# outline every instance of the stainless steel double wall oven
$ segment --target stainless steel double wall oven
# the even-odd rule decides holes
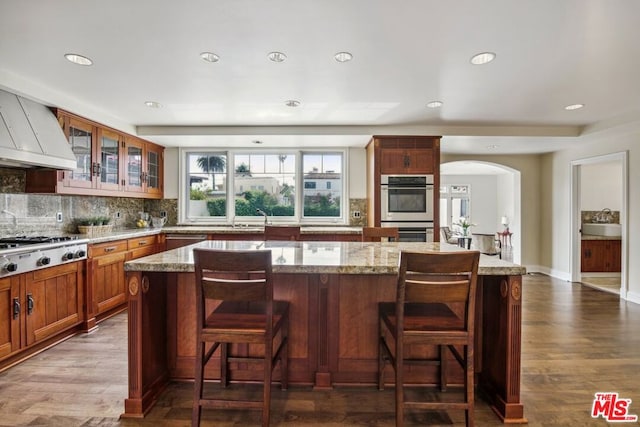
[[[433,232],[434,210],[434,175],[381,175],[381,227],[398,227],[400,234],[400,241],[419,241],[430,242],[434,240]]]

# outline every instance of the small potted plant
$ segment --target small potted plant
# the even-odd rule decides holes
[[[462,230],[462,234],[465,238],[469,236],[469,228],[473,226],[476,226],[477,224],[470,222],[469,218],[465,217],[460,217],[457,222],[454,222],[454,226],[455,225],[459,226]]]

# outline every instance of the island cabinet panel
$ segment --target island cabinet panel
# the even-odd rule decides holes
[[[290,301],[289,358],[289,380],[295,383],[309,384],[313,383],[317,344],[316,332],[309,334],[310,314],[317,311],[315,304],[316,299],[311,297],[317,290],[317,284],[306,275],[289,275],[286,281],[278,280],[274,298]],[[194,374],[195,336],[196,324],[194,279],[192,274],[168,274],[166,282],[167,298],[173,303],[168,306],[167,324],[169,341],[168,356],[169,376],[176,379],[193,378]],[[263,377],[261,366],[256,364],[244,364],[230,363],[230,380],[261,381]],[[263,346],[233,345],[230,351],[232,355],[260,355],[263,351]],[[216,351],[204,374],[207,379],[220,379],[219,351]],[[274,371],[274,380],[278,381],[280,377],[279,368]],[[210,312],[216,305],[207,306]],[[155,274],[152,279],[159,279]]]

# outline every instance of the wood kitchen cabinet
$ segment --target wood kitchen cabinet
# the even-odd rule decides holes
[[[14,359],[23,358],[55,342],[63,333],[71,331],[75,327],[80,325],[84,318],[83,302],[84,298],[84,261],[79,261],[7,277],[0,280],[0,355],[1,367],[12,363]]]
[[[440,136],[373,136],[366,148],[367,173],[368,225],[380,227],[381,199],[381,175],[421,175],[432,174],[434,178],[433,204],[434,212],[434,230],[439,229],[440,149]],[[434,231],[434,240],[439,241],[439,233]]]
[[[48,169],[27,169],[25,192],[151,198],[163,198],[163,164],[164,148],[152,143],[118,131],[62,110],[54,110],[76,157],[76,169],[69,171],[63,171]]]
[[[88,251],[87,274],[87,305],[88,313],[87,318],[88,324],[86,329],[91,329],[98,322],[120,311],[126,303],[126,293],[124,265],[127,257],[128,243],[126,239],[104,243],[89,245]]]
[[[90,245],[88,249],[87,274],[87,322],[86,329],[92,329],[97,323],[110,317],[120,312],[126,308],[127,298],[124,265],[126,261],[155,253],[161,250],[160,243],[160,235],[148,235],[129,239],[125,239]]]
[[[621,240],[581,240],[581,272],[621,272]]]
[[[31,345],[41,341],[62,331],[77,325],[83,320],[84,312],[83,308],[84,292],[84,275],[83,262],[75,262],[26,273],[26,300],[22,310],[26,312],[26,344]]]
[[[432,148],[381,148],[380,174],[405,174],[409,175],[414,174],[434,174],[433,156],[433,152]]]
[[[24,275],[17,275],[0,279],[0,360],[10,356],[21,348],[21,339],[20,334],[21,328],[21,324],[24,324],[24,317],[21,313],[20,308],[21,300],[20,295],[21,285],[24,290]]]
[[[127,136],[124,145],[125,191],[132,193],[142,193],[152,195],[162,196],[162,162],[163,150],[157,145],[132,136]]]

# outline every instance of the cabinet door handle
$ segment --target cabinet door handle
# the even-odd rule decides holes
[[[13,298],[13,318],[14,320],[18,319],[20,314],[21,308],[21,306],[18,298]]]
[[[32,294],[28,294],[27,297],[27,313],[28,315],[32,314],[34,307],[34,299]]]
[[[117,247],[106,247],[108,248],[104,248],[104,252],[112,252],[117,249],[115,248]]]
[[[147,241],[139,241],[139,246],[143,246],[147,244]]]

